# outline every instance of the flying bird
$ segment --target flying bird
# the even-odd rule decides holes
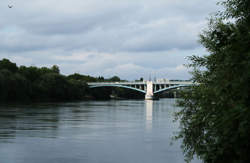
[[[9,8],[12,8],[14,6],[12,5],[8,5]]]

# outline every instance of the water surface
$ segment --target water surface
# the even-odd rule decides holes
[[[184,158],[180,146],[180,142],[175,142],[170,146],[174,132],[178,131],[178,122],[173,123],[173,113],[179,109],[175,105],[175,99],[162,99],[158,101],[131,100],[113,101],[93,101],[70,103],[55,103],[24,105],[4,105],[0,106],[0,162],[7,163],[167,163],[183,163]],[[192,162],[197,163],[201,161],[196,160]]]

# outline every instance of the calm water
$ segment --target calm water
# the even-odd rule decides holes
[[[93,101],[73,103],[62,103],[27,105],[0,106],[0,163],[167,163],[183,163],[183,155],[178,141],[171,145],[173,133],[178,130],[178,123],[173,123],[173,114],[178,108],[174,106],[176,100],[172,99],[162,99],[158,101],[135,101],[131,100],[119,101]]]

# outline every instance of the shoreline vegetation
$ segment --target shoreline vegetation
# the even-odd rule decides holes
[[[107,88],[90,89],[87,84],[87,82],[119,81],[121,81],[119,77],[115,76],[108,79],[104,79],[104,77],[94,77],[87,75],[83,75],[76,73],[69,75],[62,75],[58,66],[54,65],[50,68],[44,67],[39,68],[39,67],[32,66],[28,67],[24,66],[18,66],[14,63],[7,59],[2,59],[0,62],[0,103],[6,103],[15,102],[19,103],[42,102],[57,102],[68,101],[91,100],[106,100],[110,99],[111,91],[116,91],[117,95],[121,96],[132,91],[128,90],[111,89]],[[137,93],[134,98],[140,98]],[[132,94],[129,94],[127,98],[131,97],[132,99]]]
[[[0,97],[0,103],[19,102],[41,102],[71,100],[79,100],[87,97],[88,89],[86,82],[75,79],[73,75],[65,76],[60,73],[59,67],[55,65],[50,68],[44,67],[39,68],[34,66],[27,67],[23,66],[18,67],[15,63],[13,63],[7,59],[2,59],[0,62],[0,90],[1,88]],[[93,80],[91,77],[85,76],[89,80]]]
[[[90,89],[86,82],[98,82],[111,81],[109,82],[125,81],[116,76],[106,79],[101,76],[97,77],[93,77],[88,75],[83,75],[76,73],[68,75],[62,75],[58,66],[54,65],[50,68],[44,67],[38,67],[32,66],[28,67],[24,66],[18,66],[14,63],[7,59],[2,59],[0,62],[0,103],[23,103],[46,102],[66,102],[70,101],[93,100],[98,100],[121,99],[144,99],[144,94],[139,92],[127,89],[119,88],[106,88],[108,87]],[[172,97],[172,93],[169,93],[164,96],[167,97]],[[142,78],[139,80],[143,80]]]

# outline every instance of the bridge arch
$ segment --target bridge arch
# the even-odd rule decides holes
[[[114,85],[110,84],[112,85],[93,85],[89,86],[89,88],[93,88],[104,87],[117,87],[129,89],[137,91],[145,94],[146,92],[146,91],[136,88],[124,85]]]
[[[160,93],[166,91],[178,88],[183,87],[188,87],[191,85],[174,85],[176,86],[171,86],[166,88],[155,91],[154,90],[154,94]]]

